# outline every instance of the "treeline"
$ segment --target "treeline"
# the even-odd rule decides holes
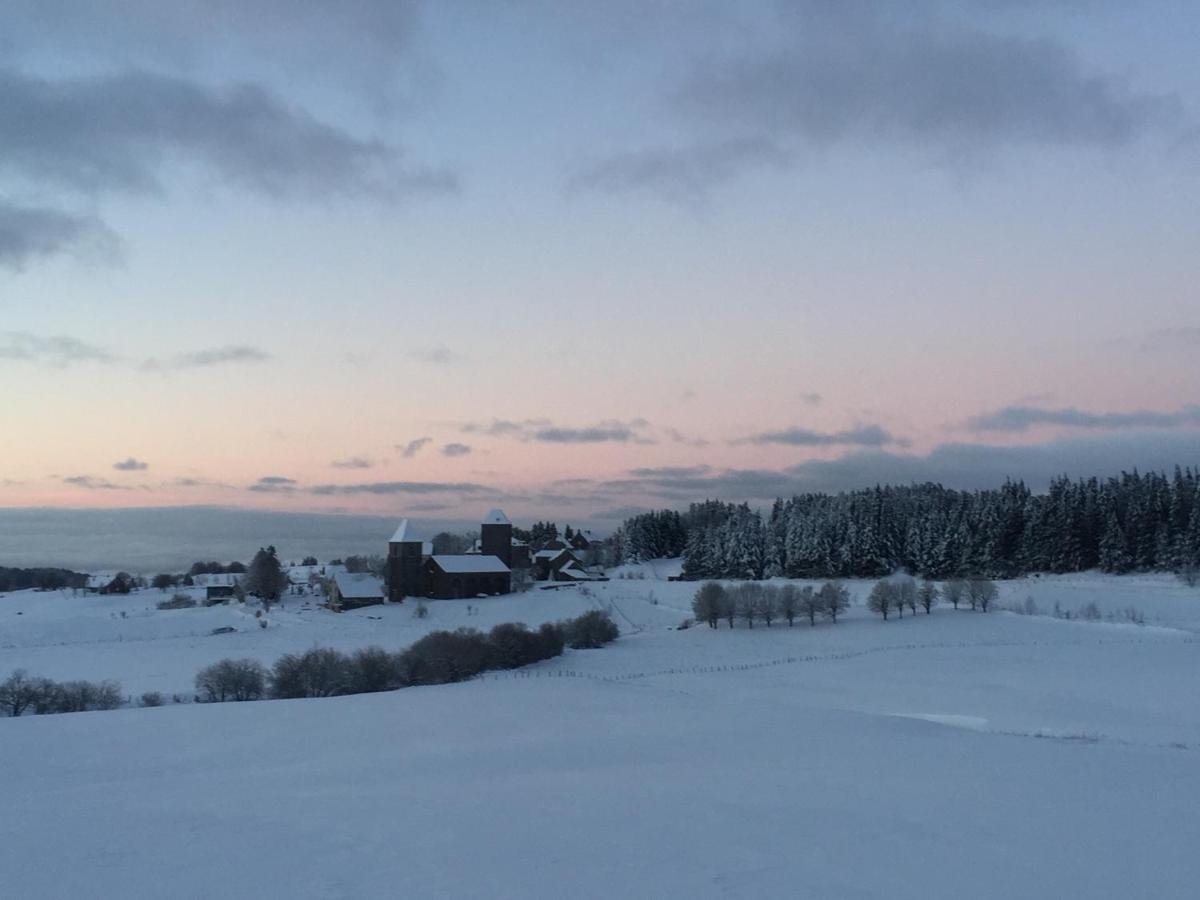
[[[432,632],[397,654],[374,645],[348,654],[329,648],[313,648],[301,654],[285,654],[269,670],[255,659],[223,660],[198,672],[195,682],[200,701],[215,702],[311,698],[388,691],[415,686],[460,682],[490,670],[514,669],[561,655],[566,645],[579,650],[600,647],[617,638],[619,631],[606,612],[591,611],[574,619],[542,625],[535,631],[520,623],[499,624],[486,633],[473,629]]]
[[[396,690],[405,687],[462,682],[486,671],[515,669],[563,654],[564,648],[589,649],[601,647],[619,637],[619,630],[607,612],[593,610],[573,619],[543,624],[535,631],[520,623],[501,623],[486,633],[473,629],[432,632],[397,654],[374,645],[348,654],[329,648],[315,647],[300,654],[284,654],[268,669],[255,659],[226,659],[204,668],[195,676],[196,702],[228,702],[325,697]],[[115,682],[55,681],[29,676],[19,669],[0,685],[0,715],[14,716],[115,709],[123,704],[120,686]],[[142,706],[162,706],[163,697],[154,692],[141,695]]]
[[[992,490],[957,491],[934,484],[890,486],[833,494],[812,493],[775,501],[767,518],[747,505],[708,501],[691,505],[686,512],[663,511],[635,516],[624,523],[618,535],[622,559],[631,562],[664,556],[683,556],[683,576],[688,580],[725,579],[879,577],[900,569],[937,579],[976,576],[1008,578],[1035,572],[1073,572],[1098,568],[1107,572],[1182,571],[1200,566],[1200,477],[1195,470],[1176,468],[1173,475],[1131,472],[1103,480],[1056,478],[1045,494],[1034,495],[1020,480]]]
[[[29,589],[58,590],[68,588],[83,588],[87,581],[87,575],[60,568],[17,568],[0,566],[0,592],[16,591]]]

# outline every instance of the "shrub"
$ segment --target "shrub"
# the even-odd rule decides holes
[[[475,629],[461,628],[454,632],[435,631],[422,638],[400,654],[399,660],[402,680],[405,685],[438,684],[458,682],[472,677],[487,669],[491,660],[493,651],[484,635]]]
[[[366,693],[392,690],[402,686],[398,661],[398,655],[389,653],[379,646],[370,646],[357,651],[350,656],[348,662],[349,677],[347,689],[347,693]]]
[[[541,659],[538,637],[523,624],[515,623],[506,623],[495,626],[488,635],[489,655],[489,668],[504,669],[512,669],[519,668]]]
[[[140,705],[143,707],[158,707],[163,705],[164,701],[162,694],[158,692],[148,692],[142,694],[140,698]]]
[[[226,659],[202,669],[195,677],[195,686],[206,702],[249,701],[261,699],[265,693],[266,672],[261,663],[253,659]]]
[[[563,629],[558,623],[544,623],[539,628],[537,635],[539,643],[539,659],[549,659],[562,655],[565,645],[565,637]]]
[[[37,680],[29,678],[25,670],[19,669],[14,671],[7,680],[0,684],[0,708],[6,716],[18,717],[27,709],[34,706],[40,693],[40,687]]]
[[[330,648],[315,647],[299,655],[287,654],[275,661],[271,676],[271,697],[275,699],[289,699],[334,696],[348,692],[351,679],[350,661],[344,654]]]
[[[593,649],[598,648],[616,639],[619,635],[619,629],[606,611],[592,610],[562,624],[567,645],[574,649]]]
[[[122,701],[119,685],[115,682],[107,681],[96,683],[80,680],[58,683],[53,691],[51,706],[53,712],[64,713],[114,709],[120,706]]]
[[[164,600],[156,603],[157,610],[168,610],[188,608],[192,608],[197,606],[197,601],[185,593],[177,593],[169,600]]]

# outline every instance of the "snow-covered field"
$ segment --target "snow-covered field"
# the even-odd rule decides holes
[[[1200,705],[1196,699],[1200,593],[1164,576],[1039,578],[1001,584],[1001,604],[1076,611],[1090,602],[1119,619],[1129,606],[1141,610],[1146,626],[949,610],[882,623],[861,607],[869,582],[851,583],[856,605],[838,626],[678,630],[695,586],[663,581],[671,565],[657,564],[640,579],[488,600],[431,602],[427,619],[415,619],[409,603],[336,615],[291,599],[262,627],[239,606],[157,612],[155,590],[120,598],[18,593],[0,597],[0,677],[19,665],[40,676],[118,679],[126,692],[191,693],[195,670],[224,656],[274,657],[318,643],[346,649],[373,643],[399,649],[430,629],[552,620],[610,604],[624,636],[605,650],[573,652],[533,668],[464,684],[327,700],[198,705],[0,720],[0,878],[10,896],[587,897],[1192,897],[1199,879]]]

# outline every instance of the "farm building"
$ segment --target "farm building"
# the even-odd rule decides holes
[[[384,588],[382,580],[372,574],[340,572],[335,574],[329,583],[329,606],[334,609],[345,610],[384,603]]]
[[[480,552],[449,555],[432,555],[430,545],[424,541],[407,519],[403,519],[389,542],[387,561],[387,597],[393,602],[400,602],[406,597],[426,597],[451,599],[511,593],[511,569],[514,553],[511,523],[501,510],[491,510],[481,523]]]

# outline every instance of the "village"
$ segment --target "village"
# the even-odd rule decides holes
[[[251,564],[196,563],[184,574],[161,573],[150,578],[125,572],[100,572],[88,574],[82,589],[89,594],[125,594],[142,587],[200,589],[205,605],[244,599],[248,594],[268,604],[294,597],[317,602],[336,612],[411,599],[469,599],[500,596],[537,587],[544,589],[609,580],[605,571],[615,563],[611,539],[584,528],[517,530],[502,510],[492,509],[481,519],[477,533],[424,535],[412,519],[403,518],[386,544],[386,552],[320,562],[311,556],[290,564],[277,561],[273,546],[268,557],[278,563],[278,580],[254,581]],[[460,552],[437,552],[448,545],[460,544]],[[179,604],[189,603],[180,595]]]

